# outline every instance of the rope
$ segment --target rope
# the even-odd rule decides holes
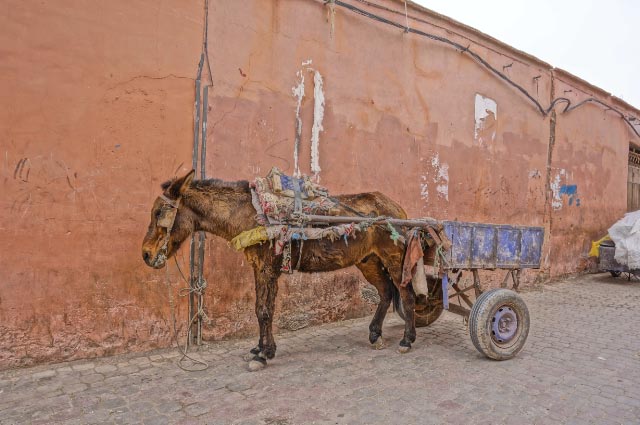
[[[436,251],[434,257],[434,261],[433,266],[435,270],[439,270],[440,268],[441,262],[443,266],[448,266],[449,264],[444,252],[443,245],[441,244],[436,247]]]
[[[206,317],[201,308],[189,321],[187,325],[187,334],[184,348],[183,349],[179,341],[175,313],[175,306],[173,292],[169,275],[169,266],[167,263],[166,268],[166,284],[168,290],[174,341],[178,350],[182,355],[177,364],[180,369],[189,372],[194,372],[207,370],[209,367],[208,363],[194,358],[188,355],[188,342],[191,337],[191,327],[194,322],[201,313]],[[200,365],[194,368],[182,365],[185,359],[189,360],[195,365]],[[174,256],[175,263],[183,279],[187,282],[180,268],[176,257]],[[184,289],[188,289],[187,295],[192,292],[192,288],[180,288],[180,296],[184,296],[182,293]],[[206,286],[206,281],[203,280],[205,284],[197,287],[202,289],[203,291]]]
[[[391,233],[390,237],[391,239],[394,243],[394,245],[397,245],[397,241],[402,237],[393,226],[390,222],[387,221],[387,228]]]

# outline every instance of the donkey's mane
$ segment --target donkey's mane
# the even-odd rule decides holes
[[[249,182],[245,180],[235,181],[225,181],[220,179],[212,178],[213,179],[197,180],[193,180],[191,187],[197,190],[206,191],[218,189],[232,189],[238,191],[245,192],[249,192],[250,188],[249,186]]]
[[[235,181],[226,181],[215,178],[200,180],[195,180],[191,183],[191,187],[195,190],[205,192],[220,189],[229,189],[241,192],[249,192],[249,182],[245,180]],[[161,184],[162,190],[167,190],[177,179],[176,177]]]

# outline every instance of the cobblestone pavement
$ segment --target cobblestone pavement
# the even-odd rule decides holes
[[[404,329],[396,314],[389,315],[383,332],[389,348],[375,352],[367,343],[369,317],[310,328],[277,336],[278,354],[265,370],[251,374],[241,358],[257,339],[209,344],[194,354],[210,363],[208,371],[186,372],[176,366],[178,353],[168,350],[0,372],[0,423],[147,424],[354,424],[639,424],[640,416],[640,283],[600,274],[571,279],[522,293],[531,314],[531,332],[525,349],[514,360],[499,362],[486,359],[474,349],[462,319],[447,312],[430,327],[418,329],[418,338],[411,353],[402,355],[394,351]]]

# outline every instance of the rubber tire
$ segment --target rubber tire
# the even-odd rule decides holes
[[[429,291],[432,295],[432,302],[428,302],[426,296],[420,296],[416,298],[416,306],[414,310],[415,326],[418,327],[425,327],[430,325],[436,321],[441,316],[444,309],[442,303],[442,291],[441,280],[437,279],[428,278],[427,281]],[[405,320],[404,307],[401,299],[398,295],[395,305],[396,311],[401,318]]]
[[[622,273],[623,272],[617,271],[610,271],[611,276],[615,278],[620,277]]]
[[[527,307],[521,297],[514,291],[501,288],[486,291],[478,297],[471,310],[469,318],[469,330],[472,342],[478,351],[493,360],[507,360],[516,356],[524,347],[530,328],[530,319]],[[518,321],[518,327],[514,338],[509,346],[502,346],[493,340],[491,328],[492,319],[497,310],[506,304],[515,311]]]

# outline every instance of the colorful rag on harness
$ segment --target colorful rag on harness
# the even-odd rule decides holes
[[[250,246],[268,241],[274,245],[275,255],[283,255],[282,271],[292,272],[291,261],[291,241],[301,241],[319,239],[328,238],[332,241],[343,239],[348,245],[348,236],[355,237],[356,231],[365,231],[371,223],[362,223],[358,225],[352,223],[318,228],[306,227],[301,227],[295,216],[296,195],[301,203],[301,214],[330,214],[337,211],[337,204],[329,198],[327,190],[323,187],[312,182],[308,176],[298,178],[285,175],[278,168],[274,167],[265,178],[258,178],[251,184],[252,204],[257,213],[256,220],[259,226],[241,233],[231,240],[231,244],[237,250],[242,250]]]
[[[260,226],[241,233],[231,240],[232,246],[239,251],[256,244],[270,240],[275,241],[275,254],[279,255],[283,253],[288,243],[293,240],[315,240],[324,238],[328,238],[332,241],[343,239],[347,243],[347,238],[351,236],[355,237],[355,232],[363,230],[362,226],[355,225],[354,223],[333,226],[321,228],[312,228],[308,227],[300,228],[291,227],[284,225]]]
[[[232,246],[239,251],[256,244],[269,240],[275,245],[274,250],[276,255],[283,255],[283,261],[281,270],[285,272],[292,272],[291,259],[291,242],[328,238],[332,241],[343,239],[347,245],[349,236],[355,237],[356,231],[364,231],[368,226],[358,225],[352,223],[320,228],[313,228],[307,227],[299,228],[291,227],[284,225],[260,226],[241,233],[231,240]]]
[[[301,204],[301,213],[308,214],[327,213],[336,207],[336,203],[329,199],[326,188],[312,182],[308,176],[298,178],[285,175],[275,166],[265,178],[256,178],[252,186],[252,203],[258,214],[257,218],[258,224],[271,224],[291,221],[295,211],[295,186],[298,185]]]

